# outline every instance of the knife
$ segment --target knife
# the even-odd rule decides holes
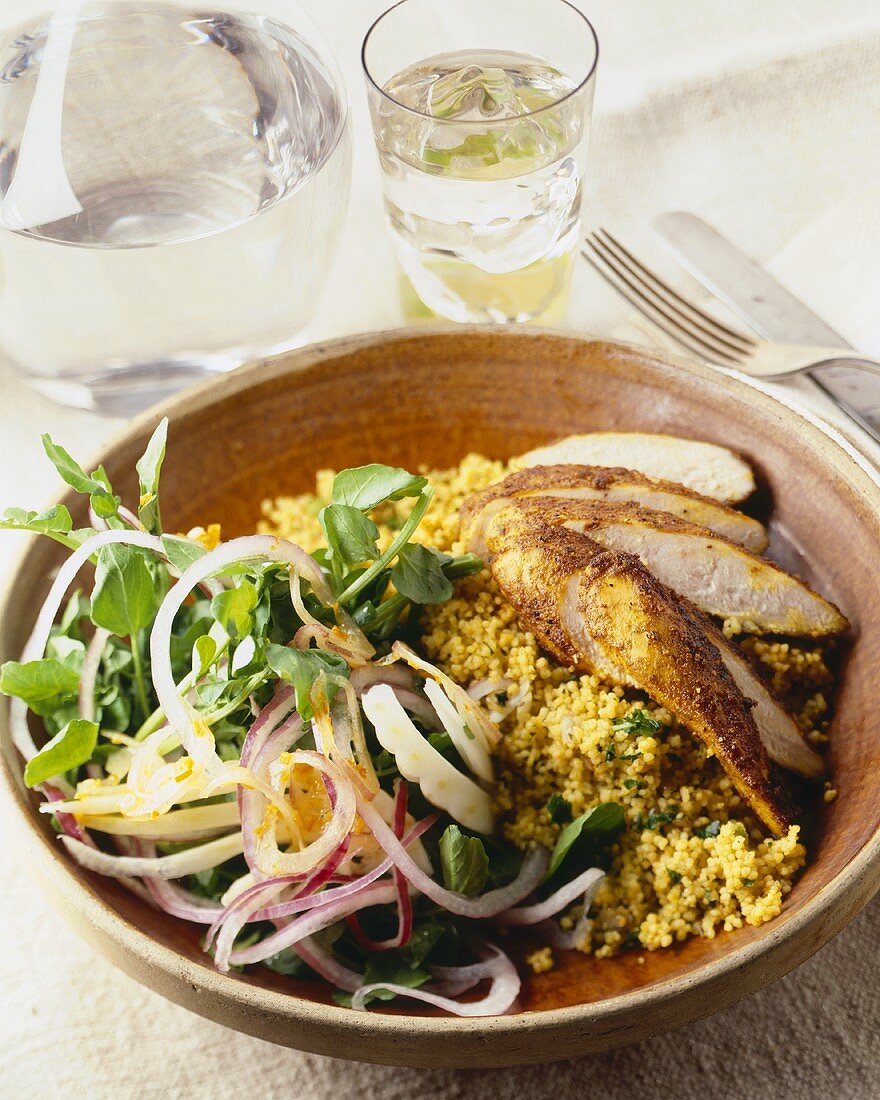
[[[654,221],[654,228],[676,259],[719,299],[741,317],[763,338],[793,343],[849,348],[853,347],[763,268],[699,217],[685,211],[660,214]],[[880,444],[880,385],[863,371],[840,365],[807,374],[810,380],[876,441]]]

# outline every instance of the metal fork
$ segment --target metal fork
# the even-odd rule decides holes
[[[737,369],[756,378],[779,379],[837,364],[846,364],[880,376],[880,361],[852,354],[849,349],[786,344],[761,339],[734,329],[718,320],[685,298],[640,260],[608,231],[601,228],[587,235],[582,255],[624,299],[686,350],[715,365]]]

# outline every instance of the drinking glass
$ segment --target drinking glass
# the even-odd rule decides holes
[[[580,214],[598,49],[595,31],[581,12],[563,0],[403,0],[375,21],[364,41],[362,58],[382,177],[386,215],[400,266],[423,304],[438,315],[456,321],[506,322],[554,319],[565,307],[580,230]]]
[[[350,175],[350,143],[347,103],[335,65],[307,17],[292,0],[58,0],[47,14],[45,0],[18,0],[0,13],[0,350],[33,386],[62,402],[123,415],[211,372],[229,370],[244,360],[290,347],[313,313],[347,206]]]

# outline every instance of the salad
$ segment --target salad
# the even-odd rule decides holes
[[[44,436],[45,451],[68,486],[89,497],[90,527],[77,529],[63,504],[39,513],[10,508],[0,527],[40,533],[69,548],[20,659],[1,666],[0,691],[10,697],[10,722],[28,786],[36,789],[68,855],[86,870],[119,878],[148,903],[204,929],[203,945],[222,972],[253,966],[329,982],[339,1003],[358,1010],[402,995],[463,1016],[500,1014],[514,1007],[522,980],[498,930],[534,925],[554,948],[576,948],[588,938],[590,898],[603,876],[604,854],[624,826],[622,807],[607,802],[565,823],[553,851],[536,845],[524,852],[494,834],[493,757],[499,730],[479,701],[480,684],[467,691],[418,653],[420,609],[451,599],[455,581],[483,568],[472,553],[455,557],[420,544],[417,530],[434,493],[426,478],[380,463],[341,471],[333,480],[332,499],[318,514],[326,544],[312,555],[282,538],[262,534],[222,541],[217,526],[178,534],[163,531],[159,489],[168,426],[162,421],[137,464],[140,496],[135,510],[122,505],[102,467],[88,473],[62,448]],[[403,499],[412,505],[390,540],[380,540],[374,514]]]

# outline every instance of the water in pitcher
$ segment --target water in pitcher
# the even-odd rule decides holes
[[[551,318],[565,301],[578,232],[586,143],[583,106],[571,93],[576,83],[543,60],[516,53],[480,50],[445,54],[419,62],[394,76],[383,87],[387,97],[374,108],[387,214],[402,267],[422,301],[436,312],[455,321],[516,321]]]
[[[244,358],[288,345],[312,313],[347,202],[350,162],[345,103],[335,78],[316,53],[295,31],[266,17],[136,0],[60,4],[55,19],[7,32],[0,59],[0,349],[42,389],[72,403],[96,402],[132,387],[150,390],[191,374],[232,367]]]

